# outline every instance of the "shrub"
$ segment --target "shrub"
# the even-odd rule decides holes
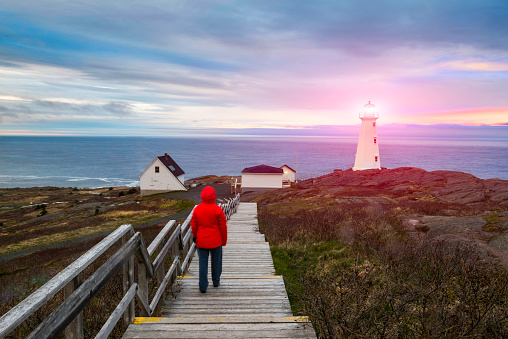
[[[118,197],[122,197],[126,195],[125,194],[123,191],[121,191],[118,193]]]
[[[42,211],[36,216],[38,217],[43,216],[49,213],[48,212],[46,209],[46,205],[42,204],[43,205],[38,205],[36,206],[36,210],[38,209],[42,209]]]
[[[339,264],[323,273],[316,269],[310,270],[301,278],[298,296],[304,310],[311,318],[321,337],[427,337],[432,338],[455,337],[507,337],[508,327],[506,310],[508,279],[506,272],[493,263],[481,259],[477,251],[470,246],[440,242],[417,241],[413,242],[395,242],[379,251],[372,261],[355,260],[353,265]]]
[[[259,211],[260,230],[265,233],[271,246],[277,274],[283,274],[293,308],[310,317],[320,338],[353,337],[369,338],[394,337],[424,337],[428,338],[477,337],[493,338],[508,337],[508,274],[504,269],[481,253],[473,245],[457,242],[435,241],[406,236],[397,218],[390,212],[360,204],[339,204],[314,210],[304,210],[285,215],[264,208]]]

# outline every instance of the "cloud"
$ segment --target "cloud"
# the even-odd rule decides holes
[[[5,118],[20,121],[102,121],[119,117],[136,126],[186,124],[209,128],[221,126],[282,126],[290,122],[296,125],[320,124],[357,124],[357,111],[368,99],[379,105],[384,120],[390,122],[420,120],[424,115],[507,106],[508,36],[508,8],[502,0],[480,2],[472,0],[344,1],[263,0],[242,2],[228,0],[166,1],[76,0],[70,4],[65,0],[25,1],[3,0],[0,12],[0,74],[0,105],[19,115]],[[479,114],[460,120],[475,123],[498,121],[496,113],[485,117]],[[444,115],[443,119],[459,119],[458,115]]]
[[[446,62],[441,64],[441,67],[445,69],[459,70],[462,71],[485,72],[508,72],[508,62],[494,62],[487,60],[457,60]]]
[[[18,64],[10,62],[8,62],[0,61],[0,67],[17,68],[22,68],[22,66]]]
[[[102,106],[105,110],[113,114],[118,116],[123,117],[131,115],[133,110],[133,106],[130,104],[123,102],[111,102]]]

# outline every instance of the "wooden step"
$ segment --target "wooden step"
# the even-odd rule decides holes
[[[228,222],[228,244],[223,249],[223,263],[220,287],[214,288],[211,283],[211,270],[209,262],[208,277],[210,285],[206,293],[200,293],[198,285],[199,268],[197,252],[189,267],[187,275],[178,279],[160,311],[162,317],[152,318],[136,318],[126,331],[124,338],[305,338],[317,338],[308,318],[293,316],[282,276],[275,276],[275,272],[269,246],[264,236],[258,232],[257,215],[257,203],[240,203],[238,210]]]

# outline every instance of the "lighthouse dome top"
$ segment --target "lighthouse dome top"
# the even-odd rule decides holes
[[[363,105],[364,109],[363,112],[360,112],[359,117],[362,118],[377,118],[379,117],[379,113],[375,111],[375,105],[373,104],[369,101],[367,104]]]

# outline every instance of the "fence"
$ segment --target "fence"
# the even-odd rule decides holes
[[[131,323],[135,316],[135,299],[142,316],[152,316],[156,310],[165,293],[166,287],[187,269],[195,249],[195,245],[192,241],[191,223],[192,211],[183,223],[177,225],[175,220],[169,221],[147,248],[140,232],[135,232],[131,225],[122,225],[24,300],[0,318],[0,339],[10,333],[59,291],[64,290],[65,299],[27,338],[53,338],[65,331],[65,338],[83,338],[83,309],[104,286],[119,270],[123,268],[123,290],[124,296],[95,338],[107,338],[123,314],[125,323]],[[82,271],[90,265],[107,250],[121,239],[122,247],[114,254],[86,280],[82,282]],[[233,198],[220,204],[228,220],[238,207],[240,195],[238,194]],[[154,297],[149,301],[148,285],[150,279],[156,279],[158,287]],[[137,271],[137,283],[134,275],[134,260],[138,260]],[[171,265],[166,273],[164,262],[169,258]]]

